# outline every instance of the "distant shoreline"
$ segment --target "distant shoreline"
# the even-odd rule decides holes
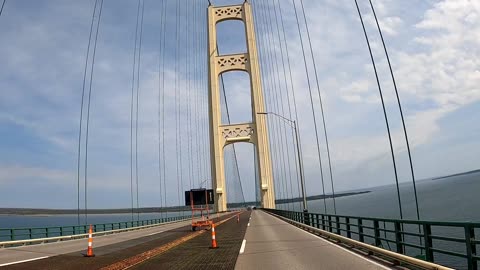
[[[28,216],[39,216],[68,215],[77,215],[77,209],[46,209],[24,208],[0,208],[0,216],[17,216],[21,215]],[[138,209],[139,213],[154,213],[167,212],[190,211],[190,206],[175,206],[173,207],[164,208],[154,207],[146,207]],[[132,208],[122,208],[118,209],[89,209],[87,214],[128,214],[132,212]],[[334,198],[357,195],[372,192],[370,191],[361,191],[359,192],[347,192],[336,194]],[[334,197],[331,194],[327,195],[318,195],[308,196],[306,200],[317,200],[325,198],[330,198]],[[276,203],[302,202],[303,198],[294,198],[292,199],[280,199],[276,200]],[[255,205],[255,202],[247,202],[243,203],[232,203],[228,205],[231,207],[241,207],[249,205]],[[83,209],[80,209],[80,214],[84,215],[85,213]],[[134,208],[135,215],[138,211]]]
[[[452,177],[465,175],[477,173],[480,173],[480,169],[476,169],[478,170],[474,170],[458,173],[443,176],[433,177],[435,178],[430,178],[430,180],[438,180]]]

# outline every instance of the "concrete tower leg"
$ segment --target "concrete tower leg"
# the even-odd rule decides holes
[[[209,115],[211,166],[211,173],[217,211],[227,211],[227,197],[224,164],[224,147],[229,144],[240,142],[248,142],[256,145],[260,184],[262,208],[275,208],[275,197],[266,121],[265,116],[256,113],[265,111],[256,43],[254,26],[251,5],[247,1],[241,5],[216,7],[208,6],[208,47],[209,69]],[[235,70],[248,72],[250,78],[252,114],[252,123],[247,123],[231,125],[221,125],[220,92],[218,78],[222,73]],[[245,28],[244,34],[247,42],[247,52],[228,55],[219,55],[217,49],[217,43],[216,24],[225,20],[238,20],[243,21]]]

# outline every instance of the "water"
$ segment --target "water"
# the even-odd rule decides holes
[[[26,228],[43,227],[68,226],[77,225],[77,214],[67,214],[65,215],[0,215],[0,228]],[[131,213],[123,213],[121,214],[94,214],[88,215],[88,222],[86,222],[82,214],[80,218],[81,224],[99,224],[132,221]],[[155,219],[185,215],[189,215],[191,212],[169,212],[167,213],[141,213],[139,219],[140,220],[146,220]],[[134,220],[137,220],[137,214],[134,214]]]

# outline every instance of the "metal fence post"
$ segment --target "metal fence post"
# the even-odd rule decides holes
[[[426,260],[430,262],[434,262],[433,251],[431,250],[432,246],[431,229],[431,225],[429,224],[423,224],[425,243],[424,243],[426,258]]]
[[[10,240],[13,241],[15,240],[14,229],[10,229]]]
[[[322,224],[322,228],[324,231],[326,227],[325,224],[325,218],[323,214],[321,214]]]
[[[337,234],[341,235],[340,224],[339,218],[337,215],[335,218],[336,228]]]
[[[394,221],[395,238],[396,248],[396,252],[402,254],[403,254],[403,250],[402,237],[401,225],[400,222],[396,221],[395,223]]]
[[[359,236],[359,240],[360,242],[364,242],[363,226],[363,222],[361,218],[360,217],[357,221],[358,230]]]
[[[351,232],[350,221],[349,217],[345,217],[346,229],[347,233],[347,237],[350,238],[351,238]]]
[[[329,232],[333,232],[332,220],[330,215],[328,215],[328,230]]]
[[[380,233],[379,226],[379,222],[378,220],[374,220],[374,232],[375,246],[379,247],[381,246]]]
[[[476,251],[475,234],[474,227],[470,225],[466,225],[464,228],[465,232],[466,248],[467,253],[468,269],[471,270],[476,270],[478,269],[478,265],[477,260],[472,257],[476,255]]]
[[[319,214],[314,215],[316,216],[316,228],[320,228],[319,218]]]
[[[303,223],[307,225],[310,225],[310,214],[309,214],[307,209],[304,209],[303,214]]]

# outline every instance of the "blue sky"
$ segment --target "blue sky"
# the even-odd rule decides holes
[[[80,103],[84,64],[94,1],[53,1],[7,1],[0,22],[0,150],[0,207],[47,207],[76,208],[76,158]],[[480,5],[477,1],[455,0],[429,1],[414,1],[374,0],[378,15],[385,35],[398,85],[411,141],[415,170],[418,178],[425,178],[479,168],[480,104]],[[341,191],[394,183],[384,122],[372,67],[353,1],[304,0],[325,109],[336,190]],[[137,2],[105,0],[99,34],[92,92],[89,158],[89,208],[130,207],[130,102]],[[139,180],[140,206],[155,206],[159,204],[158,150],[158,87],[160,26],[162,1],[146,0],[140,72],[139,149]],[[167,1],[167,40],[165,52],[166,104],[167,199],[169,206],[177,202],[175,132],[175,77],[184,96],[180,102],[183,109],[198,107],[198,126],[207,125],[205,81],[194,77],[181,68],[175,69],[175,1]],[[317,155],[306,79],[293,9],[290,0],[279,0],[285,21],[288,48],[291,59],[294,85],[297,97],[308,194],[321,194]],[[393,90],[381,45],[367,1],[360,1],[375,56],[378,63],[397,155],[401,182],[410,182],[404,142]],[[191,1],[181,1],[180,13],[182,20],[178,37],[180,63],[193,64],[194,59],[206,64],[206,52],[186,45],[200,37],[206,26],[205,17],[206,1],[197,1],[195,10]],[[248,78],[244,74],[227,74],[224,79],[233,123],[250,120]],[[237,147],[241,177],[246,199],[254,199],[253,153],[251,145],[241,144]],[[235,22],[218,25],[220,50],[227,52],[242,50],[241,24]],[[265,7],[271,7],[272,1],[254,2],[261,56],[286,50],[277,45],[266,47],[270,35],[261,24],[265,19]],[[191,180],[198,182],[209,177],[204,156],[199,159],[195,156],[193,166],[202,168],[200,177]],[[263,71],[266,95],[270,95],[273,88],[271,82],[277,75],[268,68]],[[187,130],[185,110],[181,130],[183,138],[196,140],[199,131]],[[183,147],[184,173],[188,172],[185,143]],[[215,5],[233,4],[241,1],[218,1],[212,1]],[[184,21],[193,11],[197,11],[196,20]],[[184,176],[184,189],[189,188],[189,178]],[[269,66],[267,59],[262,58],[261,66]],[[273,104],[267,97],[267,107],[274,108]],[[315,79],[310,73],[311,84],[315,87]],[[322,144],[322,159],[326,149]],[[310,59],[309,72],[313,71]],[[316,93],[313,98],[318,106]]]

